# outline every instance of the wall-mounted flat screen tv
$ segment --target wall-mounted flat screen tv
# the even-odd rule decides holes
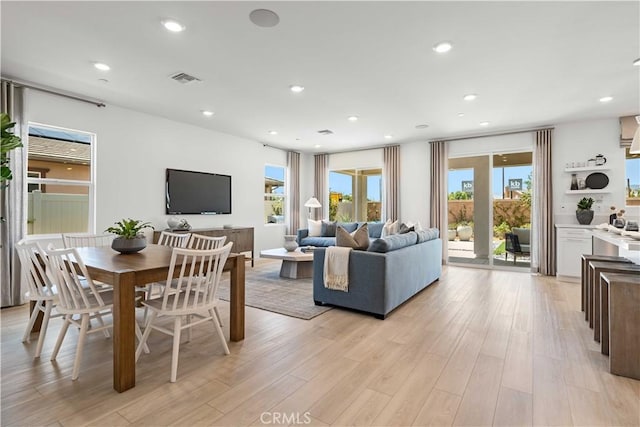
[[[218,174],[172,169],[166,169],[166,214],[231,214],[231,176]]]

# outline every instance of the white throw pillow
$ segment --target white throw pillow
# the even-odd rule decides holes
[[[392,222],[389,218],[389,221],[388,219],[383,227],[381,234],[381,238],[385,237],[390,235],[397,234],[399,229],[399,225],[397,220]]]
[[[308,219],[308,236],[311,237],[320,237],[322,233],[322,221],[320,220],[314,220]]]

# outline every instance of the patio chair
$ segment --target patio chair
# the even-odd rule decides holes
[[[530,256],[530,229],[522,228],[513,228],[511,233],[505,233],[505,261],[507,260],[509,252],[513,255],[514,260],[514,264],[516,264],[517,256]]]
[[[188,328],[188,338],[191,339],[191,328],[201,323],[211,321],[220,340],[225,354],[230,354],[224,334],[215,315],[214,310],[219,301],[215,296],[221,279],[223,268],[231,249],[232,242],[221,248],[208,250],[199,250],[174,248],[166,283],[163,289],[162,297],[143,301],[144,305],[148,307],[151,313],[136,353],[137,362],[152,329],[173,336],[173,344],[170,381],[176,382],[181,331]],[[173,329],[168,328],[155,324],[159,319],[167,316],[173,320]],[[178,268],[180,272],[177,280],[173,280],[174,272]],[[180,256],[182,262],[181,266],[175,264]],[[186,321],[183,325],[183,319],[186,315]]]

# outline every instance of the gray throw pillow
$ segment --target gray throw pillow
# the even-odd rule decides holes
[[[366,224],[364,225],[354,232],[353,235],[351,234],[341,226],[338,227],[336,233],[336,246],[345,247],[349,247],[354,249],[365,250],[369,247],[369,243],[368,228]]]
[[[409,227],[405,224],[403,222],[400,226],[398,234],[405,234],[411,231],[415,231],[415,227],[413,226]]]
[[[336,222],[324,221],[322,221],[322,225],[321,232],[322,237],[336,237]]]

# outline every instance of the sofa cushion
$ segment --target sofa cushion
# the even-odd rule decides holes
[[[354,249],[358,249],[365,250],[369,247],[369,239],[368,228],[367,224],[364,224],[352,234],[348,232],[342,227],[337,227],[336,238],[336,246],[349,247]]]
[[[351,233],[357,230],[358,226],[358,223],[356,222],[346,223],[338,222],[336,223],[337,227],[343,227],[347,232]],[[337,234],[337,229],[336,232]]]
[[[322,220],[321,236],[324,237],[336,237],[336,222],[326,221]]]
[[[320,220],[315,221],[317,220],[308,219],[308,236],[311,237],[320,237],[322,234],[322,221]]]
[[[370,222],[366,224],[368,224],[369,236],[371,238],[377,238],[381,237],[382,230],[384,225],[384,223],[376,222]]]
[[[336,246],[336,237],[304,237],[297,243],[301,246],[310,246],[321,247]]]
[[[368,251],[372,252],[385,253],[400,249],[409,246],[417,244],[418,235],[413,231],[402,234],[397,234],[377,239],[369,244]]]
[[[512,233],[516,235],[521,246],[524,245],[530,245],[530,232],[531,230],[527,228],[512,228]]]
[[[428,228],[420,231],[416,231],[418,242],[418,243],[422,243],[429,240],[437,239],[439,236],[439,229],[435,228]]]

